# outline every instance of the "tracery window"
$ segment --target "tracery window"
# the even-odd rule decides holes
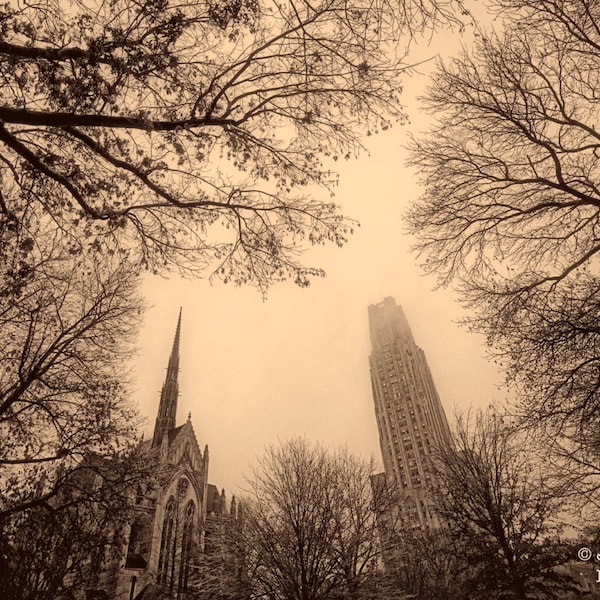
[[[193,559],[194,537],[195,503],[189,498],[188,494],[190,483],[187,478],[183,477],[176,482],[175,495],[170,497],[165,508],[161,538],[157,575],[157,582],[167,593],[172,594],[176,591],[178,595],[187,589]]]
[[[163,524],[160,549],[157,580],[159,584],[165,585],[169,583],[172,587],[173,580],[175,552],[176,532],[176,503],[175,498],[171,497],[166,506]]]
[[[185,477],[181,477],[183,478],[180,478],[177,484],[177,493],[180,498],[186,495],[187,492],[189,487],[189,482]]]
[[[179,570],[179,581],[178,590],[179,592],[187,590],[188,585],[188,581],[191,564],[193,557],[193,539],[195,508],[194,502],[190,500],[185,507],[183,521],[181,549],[181,558]]]

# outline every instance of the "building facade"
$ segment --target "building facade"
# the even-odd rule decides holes
[[[417,346],[403,311],[390,296],[381,302],[370,306],[368,312],[371,343],[370,369],[376,418],[385,473],[376,478],[375,485],[393,487],[398,498],[399,516],[403,527],[426,529],[438,527],[439,523],[432,508],[429,490],[433,484],[432,460],[435,448],[451,445],[451,436],[446,416],[432,378],[423,350]]]
[[[238,517],[235,499],[228,506],[224,492],[208,482],[209,453],[207,445],[201,452],[189,414],[184,424],[177,426],[178,377],[181,328],[181,315],[180,311],[152,438],[144,443],[155,473],[146,489],[137,489],[132,500],[135,504],[134,519],[122,534],[123,548],[117,555],[118,564],[106,565],[104,581],[105,598],[120,600],[145,600],[198,597],[198,574],[205,552],[205,534],[208,528],[231,526],[230,521],[235,521]]]

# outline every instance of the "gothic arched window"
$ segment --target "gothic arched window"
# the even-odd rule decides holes
[[[172,586],[173,580],[175,552],[176,530],[176,501],[172,496],[168,502],[165,511],[163,523],[158,569],[158,575],[157,579],[158,583],[164,585],[168,583]]]
[[[184,591],[188,588],[188,583],[190,568],[193,556],[193,539],[195,508],[194,502],[190,500],[185,507],[184,514],[182,534],[181,560],[179,570],[179,577],[178,592]]]
[[[177,484],[177,493],[180,498],[183,498],[187,493],[189,486],[189,481],[185,477],[181,477],[183,478],[180,478]]]

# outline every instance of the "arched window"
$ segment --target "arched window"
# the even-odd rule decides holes
[[[190,569],[193,556],[194,530],[194,526],[195,507],[194,502],[190,500],[185,507],[184,514],[182,534],[181,559],[179,570],[179,579],[178,590],[179,592],[187,590]]]
[[[183,498],[186,494],[188,490],[189,486],[189,481],[185,477],[181,477],[183,478],[180,478],[177,484],[177,493],[180,498]]]
[[[421,524],[420,522],[420,518],[416,500],[410,496],[406,496],[404,504],[404,511],[405,525],[411,528],[419,528]]]
[[[125,567],[128,568],[146,568],[147,564],[146,559],[147,558],[148,544],[148,533],[147,528],[142,521],[134,521],[131,525],[129,539],[128,551],[127,551]]]
[[[163,524],[159,557],[158,572],[157,580],[159,584],[172,586],[173,582],[176,533],[176,501],[172,496],[166,506]]]

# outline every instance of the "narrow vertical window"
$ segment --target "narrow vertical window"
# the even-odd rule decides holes
[[[157,579],[158,583],[164,585],[173,582],[169,581],[173,569],[174,549],[176,534],[176,504],[175,500],[172,496],[168,502],[165,510],[165,514],[163,524],[159,557],[158,571],[158,575]]]
[[[189,572],[193,557],[194,528],[195,504],[190,500],[187,504],[184,513],[182,536],[181,559],[179,574],[178,592],[185,591],[188,585]]]

